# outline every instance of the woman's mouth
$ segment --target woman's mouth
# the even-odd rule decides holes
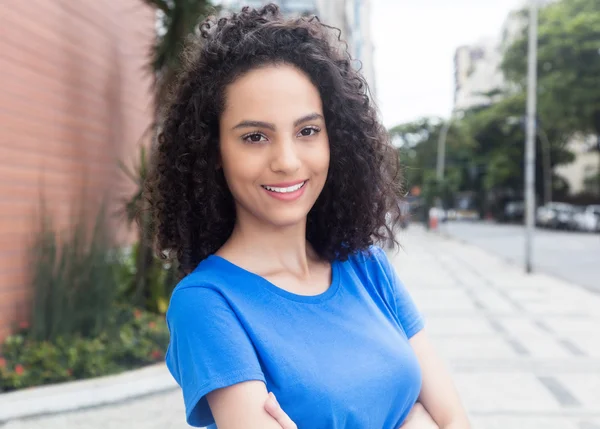
[[[305,185],[307,182],[307,180],[290,184],[286,183],[285,184],[267,185],[261,185],[262,188],[271,196],[280,200],[284,200],[288,201],[297,199],[304,193]]]

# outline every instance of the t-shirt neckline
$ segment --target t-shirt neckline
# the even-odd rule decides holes
[[[293,293],[285,290],[277,286],[265,278],[257,274],[247,270],[232,262],[220,256],[213,254],[208,257],[207,260],[212,260],[219,264],[227,266],[237,271],[253,278],[262,286],[266,289],[282,297],[296,302],[313,303],[319,303],[327,300],[334,296],[339,288],[340,283],[339,262],[335,260],[331,262],[331,283],[326,291],[316,295],[302,295]]]

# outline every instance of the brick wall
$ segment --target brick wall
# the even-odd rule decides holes
[[[0,5],[0,340],[14,324],[27,317],[30,274],[27,254],[31,246],[40,199],[42,193],[60,226],[68,226],[71,212],[80,205],[75,203],[85,194],[87,207],[93,207],[108,189],[113,197],[132,188],[118,171],[117,160],[124,160],[131,164],[137,156],[137,144],[150,122],[152,111],[149,75],[144,67],[154,28],[154,13],[140,0],[1,0]],[[116,234],[123,239],[128,235],[121,226]]]

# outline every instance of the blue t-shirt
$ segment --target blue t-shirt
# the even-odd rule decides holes
[[[182,388],[188,424],[194,426],[216,425],[205,396],[213,390],[249,380],[260,380],[266,383],[267,390],[273,392],[284,410],[300,429],[398,429],[417,399],[421,386],[420,366],[407,340],[423,328],[423,320],[407,291],[397,277],[384,252],[377,246],[366,252],[358,252],[345,261],[332,263],[332,282],[328,290],[318,296],[302,296],[285,291],[259,276],[214,255],[207,258],[177,286],[172,296],[167,316],[171,338],[166,360],[170,372]]]

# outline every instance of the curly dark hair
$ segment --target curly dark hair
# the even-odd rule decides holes
[[[346,46],[340,41],[340,31],[319,22],[318,17],[284,18],[275,4],[258,9],[245,8],[227,17],[206,19],[187,46],[183,69],[172,91],[172,99],[164,111],[164,121],[153,163],[153,173],[148,185],[149,197],[154,216],[157,251],[177,259],[182,275],[188,274],[204,259],[218,250],[232,234],[236,215],[233,198],[226,184],[222,170],[217,167],[219,160],[219,120],[225,106],[224,93],[227,86],[249,70],[268,65],[289,64],[304,72],[320,92],[330,147],[330,167],[324,188],[307,217],[307,240],[324,260],[346,260],[349,254],[366,249],[375,241],[394,239],[387,216],[395,223],[400,217],[398,202],[401,196],[398,157],[370,99],[366,81],[354,68]]]

